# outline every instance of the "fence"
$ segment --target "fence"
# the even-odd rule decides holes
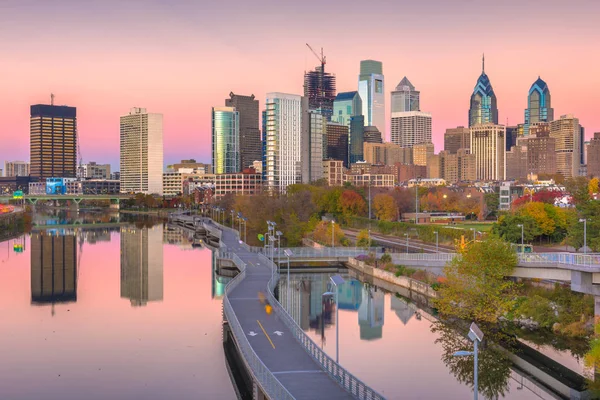
[[[274,307],[275,311],[297,340],[329,376],[336,381],[356,398],[362,400],[384,400],[384,397],[368,386],[353,375],[337,363],[330,357],[315,343],[309,338],[297,323],[282,306],[274,296],[273,291],[280,277],[276,274],[269,282],[268,287],[268,296],[270,304]],[[275,266],[272,261],[262,254],[258,255],[264,263],[274,270]]]

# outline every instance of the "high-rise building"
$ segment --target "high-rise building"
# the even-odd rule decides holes
[[[441,163],[441,159],[440,154],[430,154],[427,159],[426,172],[427,170],[426,178],[432,179],[436,179],[441,178],[442,174]]]
[[[506,179],[506,161],[505,138],[505,126],[488,123],[475,125],[470,128],[471,134],[470,144],[471,146],[471,152],[475,157],[476,180],[485,181],[496,181]]]
[[[350,163],[353,163],[364,160],[363,146],[365,141],[365,136],[364,115],[356,115],[351,117],[350,116],[349,143],[349,159]]]
[[[212,159],[213,173],[217,174],[228,173],[235,173],[242,171],[240,160],[240,139],[239,112],[233,107],[212,107]]]
[[[506,152],[506,179],[513,180],[526,179],[529,172],[528,167],[528,152],[527,139],[522,138],[517,140],[517,144],[513,146],[510,150]]]
[[[556,174],[556,139],[550,136],[550,124],[546,122],[532,124],[529,129],[529,134],[526,139],[527,147],[527,173],[536,174]]]
[[[5,161],[4,166],[4,177],[26,176],[30,176],[30,163],[23,161]]]
[[[391,93],[391,113],[401,112],[420,111],[420,93],[405,76]]]
[[[347,92],[338,93],[333,103],[333,115],[330,121],[342,124],[350,127],[351,117],[363,114],[362,107],[362,101],[357,91]]]
[[[390,143],[370,143],[364,142],[364,157],[366,162],[374,165],[378,164],[383,165],[394,165],[395,163],[412,164],[412,148],[401,148],[400,146]]]
[[[531,124],[541,122],[550,122],[554,120],[554,111],[551,105],[551,96],[547,84],[539,77],[532,85],[529,91],[527,101],[527,108],[525,111],[524,136],[529,135],[529,129]]]
[[[98,164],[94,161],[78,166],[77,177],[85,179],[109,179],[111,175],[111,169],[110,164]]]
[[[364,126],[363,135],[363,139],[364,143],[383,143],[382,136],[381,132],[374,126]]]
[[[266,166],[264,171],[266,188],[271,191],[285,192],[288,186],[302,181],[301,155],[302,145],[302,137],[306,137],[302,129],[308,129],[307,125],[302,127],[303,114],[308,108],[308,99],[298,95],[274,92],[267,94],[266,103],[265,143],[266,147]]]
[[[460,127],[446,129],[444,136],[444,150],[452,154],[456,154],[459,149],[470,149],[470,129],[462,126],[458,126]]]
[[[429,142],[430,143],[421,143],[417,144],[412,147],[412,159],[414,165],[425,166],[427,165],[427,160],[430,156],[434,154],[434,147],[433,143]]]
[[[230,107],[234,107],[239,114],[239,142],[240,164],[241,170],[253,165],[253,161],[261,160],[262,155],[261,148],[261,137],[259,127],[259,102],[253,94],[249,96],[235,94],[232,92],[229,94],[230,98],[225,100],[225,106]]]
[[[417,144],[431,142],[432,140],[432,122],[430,113],[415,111],[407,112],[394,112],[391,116],[391,142],[402,147],[412,147]]]
[[[562,174],[564,178],[570,178],[579,175],[579,171],[581,154],[581,132],[582,128],[579,124],[579,120],[571,114],[561,116],[560,119],[550,122],[550,137],[555,138],[556,162],[556,168],[558,173]]]
[[[469,128],[478,124],[498,124],[498,117],[497,100],[489,79],[485,72],[485,60],[483,57],[482,64],[482,72],[476,83],[470,102],[469,117]]]
[[[524,138],[522,137],[524,136],[519,134],[519,130],[523,128],[518,125],[516,126],[506,126],[506,135],[505,133],[506,141],[505,139],[506,145],[506,151],[510,151],[517,143],[518,138]]]
[[[141,193],[162,195],[163,187],[163,115],[156,113],[147,113],[146,108],[132,108],[128,115],[121,116],[120,121],[120,188],[122,193]]]
[[[31,265],[31,302],[36,303],[47,303],[70,302],[77,300],[77,238],[74,234],[70,235],[59,235],[51,234],[46,231],[41,231],[32,234],[30,243]]]
[[[362,101],[363,114],[365,119],[365,126],[376,126],[385,138],[386,125],[385,118],[385,102],[384,79],[381,62],[372,60],[362,60],[360,63],[360,70],[358,86],[358,91]]]
[[[303,138],[301,142],[302,150],[301,158],[302,172],[302,183],[310,183],[322,179],[323,175],[324,141],[326,123],[326,119],[321,113],[314,111],[303,110],[303,125],[307,123],[308,129],[302,129]]]
[[[309,110],[313,110],[319,112],[325,117],[327,121],[331,120],[333,112],[333,103],[336,96],[336,80],[335,75],[323,71],[323,66],[317,66],[314,71],[305,72],[304,79],[304,95],[308,100],[308,106]]]
[[[349,168],[348,157],[348,127],[345,125],[331,122],[328,123],[326,128],[327,146],[327,150],[325,158],[328,159],[338,160],[342,161],[345,168]]]
[[[476,159],[474,155],[470,153],[470,149],[458,149],[457,155],[458,167],[458,182],[472,182],[476,180]]]
[[[163,300],[163,227],[161,223],[149,228],[138,228],[134,226],[122,227],[120,234],[121,273],[120,290],[120,297],[129,299],[132,307],[144,306],[149,302]]]
[[[593,137],[587,146],[587,172],[589,176],[593,177],[600,178],[600,132],[595,132]]]
[[[67,177],[76,178],[77,150],[77,120],[75,107],[37,104],[31,106],[30,127],[30,160],[31,164],[30,175],[43,179],[53,177]]]

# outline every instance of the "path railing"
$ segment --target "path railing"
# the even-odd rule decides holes
[[[326,373],[356,398],[362,400],[384,400],[385,398],[338,364],[319,347],[302,329],[275,297],[273,292],[279,279],[279,275],[275,274],[273,278],[269,281],[267,295],[270,304],[274,307],[275,311],[297,340]],[[276,269],[275,264],[268,258],[262,254],[258,254],[261,260],[272,269]]]
[[[254,351],[247,338],[232,307],[228,296],[239,284],[245,278],[246,272],[246,264],[235,253],[221,250],[219,256],[221,258],[231,259],[236,264],[240,271],[240,273],[228,283],[225,289],[225,294],[223,298],[223,310],[236,341],[239,350],[242,354],[242,358],[248,370],[252,375],[263,392],[269,399],[276,400],[293,400],[294,398],[289,392],[265,365],[260,359]]]

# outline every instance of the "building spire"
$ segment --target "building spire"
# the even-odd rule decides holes
[[[482,59],[482,72],[484,75],[485,71],[485,55],[483,52]]]

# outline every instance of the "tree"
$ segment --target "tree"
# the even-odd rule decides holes
[[[375,214],[378,219],[386,221],[393,221],[397,219],[397,208],[395,200],[391,195],[382,193],[375,196],[373,200],[373,207],[375,210]]]
[[[498,211],[499,205],[499,197],[497,193],[486,193],[484,197],[485,202],[487,210],[487,213],[485,217],[486,218],[491,215],[492,216],[496,216]]]
[[[357,238],[356,246],[358,247],[362,247],[367,248],[372,247],[372,241],[370,237],[369,232],[367,229],[363,229],[358,233]]]
[[[456,257],[445,266],[444,271],[447,281],[439,290],[440,296],[435,302],[439,312],[443,315],[453,316],[463,319],[495,323],[500,316],[512,309],[514,302],[515,283],[505,278],[511,275],[518,263],[517,255],[512,249],[509,244],[498,238],[491,237],[484,241],[471,243],[463,250],[458,249],[460,257]]]
[[[345,245],[346,241],[345,235],[340,226],[340,225],[336,223],[335,224],[328,221],[321,221],[315,228],[313,232],[313,240],[324,245],[331,246],[333,239],[335,246]],[[334,229],[333,234],[332,233],[332,228]]]
[[[589,182],[588,177],[580,176],[570,178],[565,181],[565,188],[572,196],[575,204],[583,203],[590,200],[589,189]]]
[[[342,214],[346,217],[357,216],[364,216],[367,211],[367,206],[365,201],[361,195],[356,192],[352,190],[344,190],[340,197],[340,205]]]
[[[599,189],[599,179],[595,177],[589,181],[588,188],[588,193],[591,195],[595,193],[598,193]]]

